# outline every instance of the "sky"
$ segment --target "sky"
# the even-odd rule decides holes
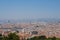
[[[60,18],[60,0],[0,0],[0,19],[32,19],[45,18]]]

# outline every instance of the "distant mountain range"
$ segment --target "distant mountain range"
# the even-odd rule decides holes
[[[39,19],[29,19],[17,20],[5,20],[7,19],[3,20],[0,20],[0,24],[5,23],[12,23],[23,22],[56,22],[60,23],[60,19],[48,18],[41,18]]]

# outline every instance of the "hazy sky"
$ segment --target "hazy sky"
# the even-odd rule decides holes
[[[0,19],[31,19],[44,18],[60,18],[60,0],[0,0]]]

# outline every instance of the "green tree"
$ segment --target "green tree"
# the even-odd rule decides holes
[[[3,36],[2,38],[2,34],[0,34],[0,40],[2,40]]]
[[[52,40],[56,40],[56,37],[53,37]]]
[[[15,33],[11,33],[9,34],[8,35],[8,39],[11,40],[20,40],[18,35]]]
[[[47,38],[47,40],[53,40],[51,38]]]
[[[46,36],[40,36],[36,37],[33,37],[29,39],[26,40],[46,40],[47,39]]]
[[[3,39],[1,40],[8,40],[8,37],[7,36],[3,36]]]
[[[43,36],[39,36],[39,40],[46,40],[47,39],[46,36],[42,35]]]
[[[60,38],[56,38],[56,40],[60,40]]]
[[[29,39],[26,40],[38,40],[38,37],[33,37]]]

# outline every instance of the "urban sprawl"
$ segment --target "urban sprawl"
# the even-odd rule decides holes
[[[31,38],[31,37],[44,35],[47,37],[53,37],[54,36],[58,38],[60,37],[60,23],[55,23],[43,22],[33,22],[29,23],[8,23],[0,24],[0,34],[7,36],[10,32],[14,33],[12,32],[17,32],[20,38],[24,38],[23,37],[27,38]]]

